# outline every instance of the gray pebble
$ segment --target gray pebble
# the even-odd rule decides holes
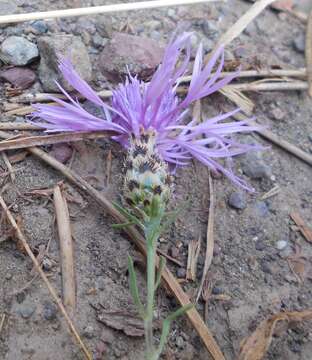
[[[223,293],[224,292],[222,288],[217,286],[214,286],[212,290],[212,294],[215,295],[219,295]]]
[[[242,159],[241,164],[243,172],[249,177],[253,179],[257,179],[270,178],[272,172],[270,167],[266,164],[264,162],[262,158],[260,153],[253,151],[252,151],[243,156]]]
[[[33,43],[22,37],[16,36],[10,36],[1,44],[0,53],[1,58],[5,63],[13,65],[21,66],[26,65],[38,58],[39,54],[37,46]]]
[[[182,348],[184,347],[184,340],[182,336],[178,336],[176,339],[176,343],[177,347],[181,349]]]
[[[50,301],[46,301],[44,304],[43,309],[43,317],[48,321],[56,319],[57,311],[57,309],[55,305],[51,302]]]
[[[254,215],[258,217],[263,217],[267,216],[269,212],[269,208],[268,207],[264,201],[258,201],[254,204],[253,209]]]
[[[233,192],[229,197],[228,201],[229,205],[233,208],[242,210],[246,208],[247,205],[246,198],[245,194],[241,192]]]
[[[34,313],[36,309],[36,306],[34,304],[27,302],[29,303],[24,303],[20,309],[19,308],[18,312],[22,318],[27,319],[29,319]]]
[[[205,35],[210,38],[213,37],[214,37],[218,34],[219,30],[218,26],[216,25],[214,21],[209,20],[205,19],[201,24],[202,29]]]
[[[276,242],[276,248],[279,250],[283,250],[288,246],[288,242],[285,240],[280,240]]]
[[[293,41],[293,47],[296,51],[300,53],[304,53],[305,51],[305,38],[304,34],[299,34],[301,35],[296,36]]]
[[[186,276],[186,270],[183,268],[178,268],[176,273],[178,278],[185,278]]]
[[[263,251],[266,247],[265,243],[262,241],[257,241],[255,244],[255,249],[258,251]]]
[[[47,32],[48,31],[48,27],[45,21],[39,20],[35,21],[31,24],[31,27],[35,29],[37,32],[42,34]]]
[[[91,325],[87,325],[83,330],[83,334],[86,338],[91,339],[95,336],[95,330]]]

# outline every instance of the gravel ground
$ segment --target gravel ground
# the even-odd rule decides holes
[[[227,301],[211,299],[208,304],[208,324],[227,359],[235,359],[242,339],[249,335],[263,319],[282,310],[297,311],[312,308],[311,271],[312,247],[300,234],[290,219],[289,212],[298,211],[312,228],[312,168],[274,145],[261,153],[253,153],[235,158],[234,168],[257,190],[254,194],[243,193],[224,178],[214,178],[216,203],[215,216],[215,249],[209,276],[213,284],[212,295],[227,294]],[[161,56],[164,46],[174,31],[193,31],[192,41],[195,48],[202,40],[205,52],[211,51],[218,37],[251,6],[248,1],[231,0],[207,4],[118,14],[25,23],[0,28],[0,76],[3,80],[0,92],[3,111],[7,110],[7,97],[13,86],[7,83],[23,79],[17,86],[33,93],[53,90],[57,52],[70,53],[80,73],[98,90],[114,86],[124,75],[124,64],[147,79]],[[131,336],[103,324],[101,317],[106,311],[121,311],[127,316],[135,311],[128,288],[127,253],[135,256],[140,270],[140,257],[126,237],[112,229],[112,219],[100,211],[93,202],[67,183],[67,191],[75,201],[69,203],[75,246],[75,261],[77,281],[77,310],[74,316],[75,324],[97,359],[144,359],[144,339],[140,336]],[[78,359],[82,358],[46,288],[39,278],[35,278],[30,259],[21,252],[14,241],[4,241],[8,228],[2,221],[0,236],[0,315],[6,312],[7,318],[0,334],[0,358],[7,360],[27,360]],[[58,240],[55,229],[53,204],[50,197],[28,194],[35,189],[50,189],[63,178],[31,155],[13,166],[18,169],[14,185],[8,178],[0,177],[3,195],[16,216],[21,216],[23,228],[32,248],[38,252],[40,246],[51,244],[42,266],[53,285],[61,292],[61,277]],[[267,9],[226,50],[227,66],[240,63],[243,69],[275,67],[299,68],[304,66],[304,25],[289,15]],[[185,278],[188,245],[191,240],[205,239],[209,201],[208,172],[201,164],[195,164],[176,173],[173,208],[188,200],[188,207],[163,238],[160,247],[185,265],[169,265],[178,278]],[[254,112],[258,120],[279,136],[312,154],[312,101],[305,92],[247,93],[255,105]],[[118,144],[105,140],[79,143],[72,147],[45,147],[48,151],[68,165],[74,149],[72,168],[113,201],[118,199],[122,181],[121,168],[125,154]],[[279,327],[265,360],[310,360],[312,352],[312,334],[310,323],[295,323],[285,331]],[[186,319],[182,317],[173,326],[164,359],[209,359],[208,355],[197,334]],[[16,11],[26,12],[104,4],[110,2],[94,0],[40,1],[0,0],[0,13]],[[203,102],[203,114],[209,116],[234,107],[220,95],[214,95]],[[160,320],[178,304],[162,288],[158,293],[156,315]],[[205,246],[203,246],[198,263],[197,281],[182,282],[184,288],[192,297],[198,287],[204,263]],[[114,33],[140,36],[139,52],[131,51],[132,42],[127,38]],[[297,0],[297,9],[306,12],[312,9],[310,0]],[[112,156],[111,181],[107,183],[106,161],[111,150]],[[262,196],[277,184],[281,192],[263,201]],[[294,273],[289,266],[296,252],[301,264]],[[1,116],[0,121],[25,121],[22,116]],[[256,135],[248,135],[247,139],[266,146],[270,145]],[[23,73],[3,74],[8,68],[17,67]],[[141,270],[138,281],[145,292],[144,274]],[[200,300],[196,308],[203,314],[204,302]],[[4,163],[0,161],[1,171],[6,170]],[[119,48],[113,45],[118,40]]]

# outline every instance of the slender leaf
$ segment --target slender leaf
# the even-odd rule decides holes
[[[141,221],[129,212],[129,211],[118,204],[117,203],[113,203],[114,207],[123,215],[131,222],[132,222],[137,225],[143,229],[144,229],[144,225],[140,222]]]
[[[180,308],[170,315],[163,321],[162,330],[160,341],[157,353],[158,355],[159,356],[163,350],[164,346],[165,346],[170,329],[171,325],[171,322],[175,320],[177,318],[185,313],[193,307],[193,304],[188,304]]]
[[[111,226],[115,229],[120,229],[136,224],[132,222],[125,222],[127,223],[114,224]]]
[[[134,302],[138,309],[140,315],[144,320],[145,316],[145,312],[144,307],[140,299],[137,285],[137,281],[134,266],[133,261],[130,255],[128,255],[128,265],[130,280],[129,278],[130,287],[130,291],[133,298]]]
[[[166,259],[162,256],[160,256],[159,264],[159,268],[157,274],[155,285],[155,290],[159,287],[161,280],[162,273],[166,264]]]

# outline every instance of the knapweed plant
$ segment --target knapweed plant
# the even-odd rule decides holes
[[[189,308],[183,308],[171,315],[164,321],[159,344],[156,346],[153,334],[153,316],[155,292],[159,284],[164,261],[160,261],[158,275],[155,270],[155,258],[158,239],[166,223],[170,222],[170,215],[165,211],[171,196],[171,171],[187,165],[191,159],[196,159],[211,169],[222,173],[239,186],[248,190],[252,190],[244,180],[233,173],[231,166],[232,157],[255,148],[254,145],[241,144],[230,136],[235,133],[252,131],[256,128],[243,121],[225,121],[240,110],[238,109],[210,118],[198,123],[196,118],[187,122],[189,108],[192,103],[217,91],[227,84],[234,78],[236,74],[219,79],[224,63],[224,54],[222,46],[214,53],[207,64],[203,64],[202,45],[198,48],[193,66],[191,79],[185,96],[181,99],[177,94],[180,78],[187,73],[190,64],[191,50],[190,33],[185,33],[171,40],[164,53],[163,60],[149,82],[144,82],[129,74],[124,84],[120,85],[113,93],[110,105],[106,104],[77,73],[67,59],[60,59],[59,68],[67,82],[82,95],[102,110],[102,117],[95,116],[84,109],[82,105],[59,85],[60,90],[66,97],[68,101],[51,97],[59,106],[36,104],[33,117],[45,120],[44,127],[49,131],[85,131],[110,130],[116,134],[111,138],[120,143],[128,152],[125,165],[124,189],[123,193],[124,203],[117,206],[129,221],[125,226],[135,224],[141,229],[146,239],[147,257],[147,296],[145,305],[141,302],[132,260],[129,257],[130,290],[140,315],[144,319],[146,344],[146,359],[154,360],[159,358],[169,332],[170,322]]]

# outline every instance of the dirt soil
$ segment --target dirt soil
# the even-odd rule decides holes
[[[248,135],[248,140],[269,146],[264,152],[235,158],[234,167],[257,191],[253,194],[245,194],[224,178],[214,179],[216,203],[215,216],[215,245],[213,261],[209,271],[209,279],[213,284],[212,295],[227,295],[226,301],[211,299],[208,304],[207,324],[228,360],[235,359],[241,341],[252,332],[261,321],[272,314],[285,310],[296,311],[312,308],[312,244],[305,241],[290,219],[289,213],[297,210],[308,225],[312,226],[312,167],[255,135]],[[135,312],[128,286],[127,257],[128,252],[137,259],[140,288],[145,291],[143,266],[139,255],[124,234],[112,229],[113,220],[102,212],[94,202],[65,181],[67,191],[75,201],[70,201],[69,205],[75,244],[75,262],[77,282],[77,310],[73,318],[77,328],[97,359],[144,359],[144,337],[130,336],[99,321],[104,311],[121,311],[125,317]],[[8,228],[2,221],[0,237],[0,315],[7,314],[6,320],[0,334],[0,358],[7,360],[58,360],[82,359],[82,355],[67,330],[66,324],[53,302],[43,282],[36,275],[29,258],[19,250],[15,242],[5,239]],[[176,29],[194,31],[193,42],[195,46],[203,40],[205,50],[209,51],[220,35],[246,11],[252,3],[241,0],[230,0],[226,3],[218,2],[209,4],[124,13],[119,15],[67,19],[50,21],[47,35],[53,36],[57,33],[80,33],[90,55],[93,67],[93,86],[99,90],[108,84],[97,66],[100,50],[91,39],[99,35],[99,28],[106,28],[108,34],[115,30],[124,29],[138,35],[150,37],[164,44]],[[29,193],[36,189],[50,189],[63,179],[61,175],[30,155],[13,167],[17,170],[15,184],[7,177],[0,178],[3,196],[14,214],[21,217],[24,230],[32,249],[38,251],[41,245],[50,246],[44,260],[44,271],[61,296],[61,274],[58,241],[52,196],[37,196]],[[227,49],[227,58],[241,63],[244,68],[279,66],[292,69],[304,67],[304,54],[300,47],[306,28],[297,18],[267,8]],[[189,241],[202,238],[203,244],[198,264],[197,281],[183,282],[183,287],[192,297],[198,288],[203,268],[209,200],[208,172],[202,165],[196,163],[176,173],[172,208],[182,206],[187,199],[188,207],[163,237],[160,248],[183,263],[183,267],[169,263],[172,272],[182,280],[185,273]],[[247,93],[256,106],[254,112],[259,122],[281,137],[312,154],[312,101],[305,91]],[[125,154],[118,144],[108,140],[80,143],[74,146],[75,154],[71,165],[73,169],[113,201],[119,200],[123,176],[121,170]],[[311,322],[305,322],[277,331],[265,360],[310,360],[312,356],[312,339]],[[189,322],[181,317],[173,326],[163,359],[210,359],[209,355]],[[18,6],[26,12],[104,4],[110,2],[93,0],[49,1],[18,1]],[[179,305],[163,287],[158,293],[155,315],[160,320]],[[203,102],[204,116],[209,116],[234,107],[220,95],[214,95]],[[11,34],[29,37],[29,23],[0,28],[1,42]],[[307,13],[312,9],[310,0],[297,0],[297,9]],[[261,197],[276,185],[281,189],[278,194],[265,200]],[[112,154],[111,181],[107,183],[107,160],[110,150]],[[23,121],[22,117],[1,117],[0,121]],[[38,92],[41,88],[38,80],[28,92]],[[202,298],[196,306],[203,315],[204,305]],[[37,71],[38,61],[30,67]],[[96,29],[88,36],[88,28]],[[6,171],[5,164],[1,162],[2,171]],[[246,142],[246,134],[239,137]],[[2,101],[6,100],[2,89]]]

